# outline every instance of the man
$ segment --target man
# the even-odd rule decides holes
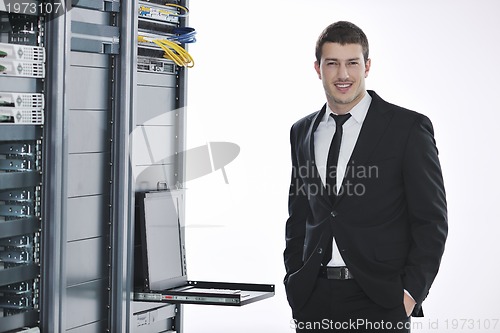
[[[289,197],[289,217],[286,223],[286,247],[284,254],[286,273],[284,281],[297,332],[353,331],[409,332],[409,316],[423,316],[422,304],[438,271],[447,235],[447,212],[444,186],[431,122],[426,116],[386,102],[374,92],[365,90],[365,79],[368,75],[371,63],[367,38],[361,29],[352,23],[340,21],[327,27],[317,40],[315,69],[323,84],[327,102],[322,109],[296,122],[291,128],[292,176]]]

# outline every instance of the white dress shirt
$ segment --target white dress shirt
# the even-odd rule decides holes
[[[367,114],[372,98],[366,91],[363,99],[350,110],[351,117],[343,124],[343,133],[339,155],[336,180],[337,184],[336,189],[340,189],[347,167],[350,158],[358,138],[364,120]],[[315,162],[319,172],[323,185],[326,186],[326,180],[327,162],[329,150],[336,128],[335,121],[330,115],[332,111],[327,104],[325,113],[323,118],[320,122],[314,134],[314,144]],[[332,249],[332,258],[326,266],[346,266],[340,253],[334,237]]]

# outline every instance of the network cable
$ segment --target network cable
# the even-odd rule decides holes
[[[172,32],[177,35],[176,36],[172,36],[168,38],[169,40],[176,41],[180,43],[192,43],[196,42],[196,37],[195,39],[196,31],[194,28],[188,27],[177,27],[172,30]]]
[[[165,53],[164,58],[170,59],[179,66],[184,67],[192,68],[194,65],[194,61],[191,55],[181,46],[175,41],[170,40],[166,39],[159,39],[142,36],[138,35],[138,42],[146,42],[153,43],[160,47]]]
[[[175,4],[167,3],[163,6],[178,8],[184,11],[184,14],[181,14],[176,12],[164,11],[160,11],[164,14],[181,17],[187,17],[189,14],[189,10],[188,8],[181,5]]]

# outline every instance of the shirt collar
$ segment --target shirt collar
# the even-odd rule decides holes
[[[349,112],[351,114],[351,118],[353,118],[357,123],[361,124],[364,120],[368,111],[372,99],[370,95],[366,92],[365,91],[365,95],[360,102],[353,107]],[[326,104],[326,111],[323,117],[322,122],[327,122],[330,120],[334,121],[333,120],[329,115],[334,112],[329,108],[328,104]]]

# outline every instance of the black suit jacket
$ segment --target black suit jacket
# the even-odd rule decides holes
[[[408,290],[417,303],[413,315],[422,316],[421,306],[438,271],[447,235],[447,212],[444,186],[431,122],[426,116],[386,102],[373,91],[369,91],[372,101],[346,171],[341,195],[332,205],[323,186],[315,164],[314,149],[314,133],[325,111],[325,107],[295,123],[291,128],[292,174],[289,197],[289,217],[286,223],[286,245],[284,256],[286,270],[285,285],[288,300],[294,314],[305,304],[314,286],[328,243],[334,235],[344,261],[365,293],[374,301],[384,307],[391,308],[402,304],[404,289]]]

